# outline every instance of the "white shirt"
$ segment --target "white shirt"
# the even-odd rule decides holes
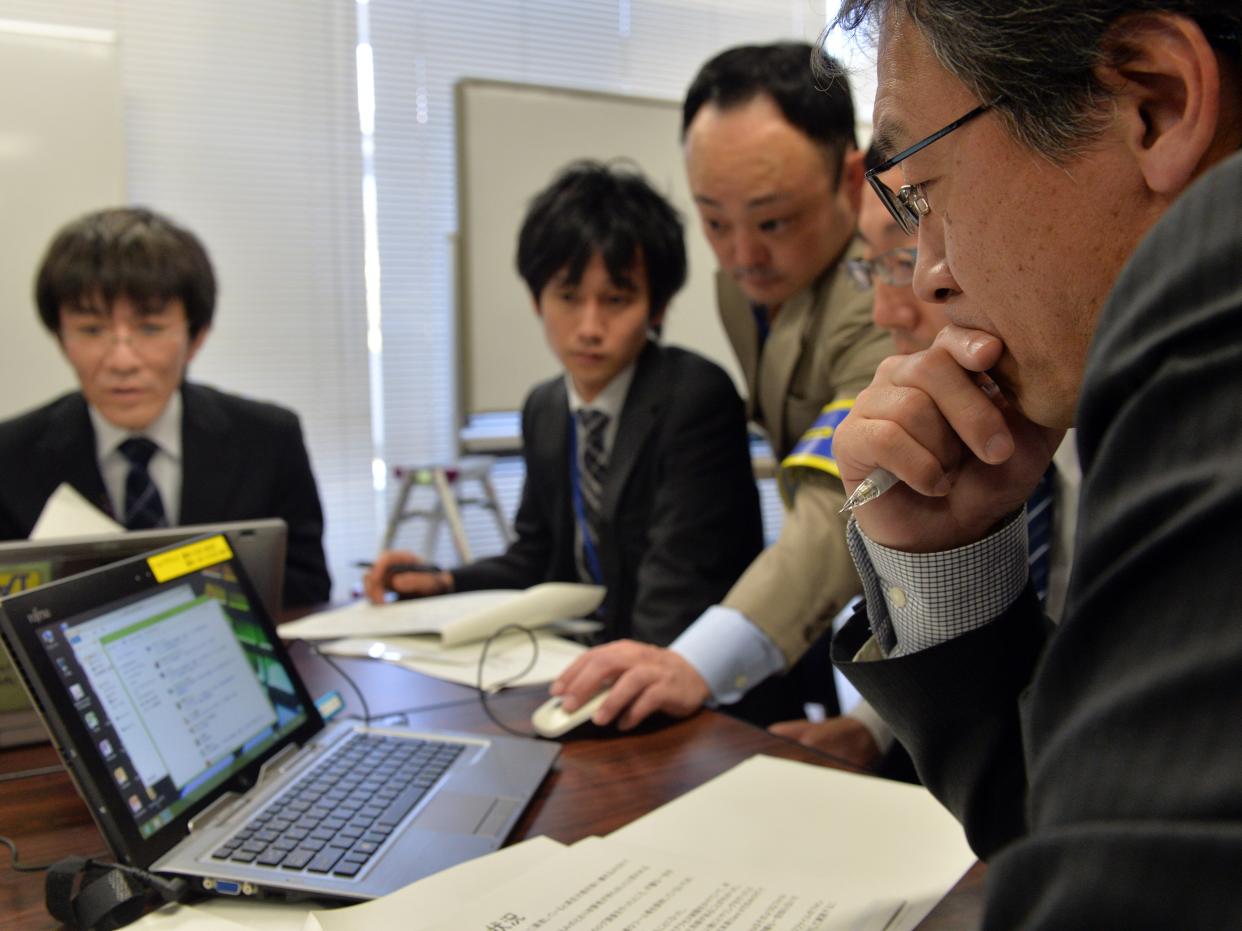
[[[142,436],[148,438],[158,447],[149,464],[148,471],[160,495],[169,524],[177,524],[180,513],[183,460],[181,442],[182,396],[178,391],[173,393],[160,416],[144,430],[136,433],[119,428],[107,420],[92,406],[88,406],[96,440],[96,453],[100,474],[118,520],[124,520],[125,483],[130,463],[118,447],[129,437]]]
[[[636,361],[619,372],[613,378],[591,402],[585,402],[577,392],[568,373],[564,375],[568,398],[568,403],[571,414],[576,414],[580,410],[586,408],[597,410],[608,415],[609,419],[604,431],[604,450],[605,462],[611,458],[611,451],[616,437],[620,418],[635,372]]]

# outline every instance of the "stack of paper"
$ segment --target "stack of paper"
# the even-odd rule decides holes
[[[476,684],[485,641],[496,635],[486,649],[485,684],[519,685],[549,683],[585,649],[546,630],[549,625],[586,617],[597,608],[605,596],[603,587],[573,583],[543,583],[526,590],[477,591],[377,604],[358,602],[279,626],[278,632],[283,638],[317,640],[343,638],[322,648],[323,652],[383,659],[438,678],[470,685]],[[520,629],[498,633],[510,625],[535,632],[535,643]]]
[[[604,839],[593,837],[566,848],[542,837],[462,865],[364,905],[310,914],[304,931],[348,931],[388,927],[435,931],[538,928],[542,931],[612,927],[646,931],[704,928],[760,928],[776,931],[909,929],[915,926],[975,861],[957,822],[923,788],[758,755]]]

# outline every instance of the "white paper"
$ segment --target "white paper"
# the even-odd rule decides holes
[[[321,903],[305,901],[292,903],[284,902],[277,899],[259,899],[222,896],[207,900],[195,906],[197,912],[207,914],[210,918],[225,920],[253,931],[302,931],[306,918],[314,909],[322,907]],[[197,926],[189,925],[190,930],[197,931]]]
[[[483,641],[445,647],[434,635],[390,637],[381,641],[368,638],[352,638],[330,642],[321,647],[321,652],[337,655],[367,657],[388,661],[432,677],[473,687],[478,685],[478,668],[483,650]],[[532,646],[530,636],[519,631],[499,635],[488,647],[483,680],[484,689],[489,691],[501,683],[506,687],[550,683],[588,648],[545,631],[534,632],[537,647]],[[531,661],[533,655],[534,663],[526,673],[514,679]]]
[[[905,906],[890,927],[896,929],[913,928],[975,862],[959,823],[923,787],[760,755],[756,756],[613,833],[610,838],[622,843],[660,850],[701,863],[714,863],[748,873],[776,869],[783,875],[816,877],[826,894],[864,901],[905,900]]]
[[[307,916],[303,931],[374,931],[387,928],[416,929],[428,928],[448,920],[460,907],[462,902],[477,898],[482,890],[492,889],[527,873],[564,849],[564,845],[545,836],[539,836],[440,872],[373,901],[340,909],[316,911]]]
[[[796,876],[773,881],[768,874],[749,875],[629,846],[610,839],[589,838],[538,865],[515,880],[477,895],[444,922],[430,926],[433,931],[519,931],[558,931],[623,928],[633,931],[676,931],[711,928],[761,928],[767,931],[811,931],[815,929],[847,929],[851,931],[882,931],[900,906],[897,902],[834,901],[824,894],[822,883]]]
[[[144,931],[243,931],[254,926],[215,916],[198,906],[172,904],[163,907],[146,915],[127,927]]]
[[[442,643],[447,646],[483,639],[510,623],[530,628],[542,626],[561,620],[586,617],[600,605],[606,592],[602,587],[575,583],[544,583],[523,591],[497,590],[457,593],[440,596],[398,601],[377,605],[362,600],[341,608],[322,612],[279,626],[278,632],[282,638],[315,640],[348,637],[388,638],[410,634],[438,634]]]
[[[49,497],[28,539],[40,540],[109,533],[122,533],[126,529],[89,502],[70,484],[62,482]]]

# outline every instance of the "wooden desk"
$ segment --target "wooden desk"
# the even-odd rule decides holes
[[[595,834],[605,834],[715,776],[757,752],[832,767],[831,759],[721,713],[704,711],[686,720],[646,727],[624,737],[596,730],[564,740],[561,756],[511,836],[514,840],[542,834],[567,843]],[[73,853],[103,852],[103,842],[65,772],[0,783],[0,833],[14,838],[25,862],[42,863]],[[373,715],[420,708],[405,715],[409,725],[493,733],[501,731],[484,713],[474,690],[428,678],[390,665],[361,660],[337,660],[365,692]],[[48,929],[57,927],[43,906],[43,874],[16,873],[6,868],[0,871],[0,925],[7,929]],[[983,870],[977,866],[920,926],[928,931],[960,931],[978,926]],[[291,651],[312,695],[339,688],[351,711],[358,711],[353,691],[334,670],[299,643]],[[488,700],[494,714],[515,729],[529,730],[529,713],[547,696],[543,688],[509,690]],[[55,764],[55,754],[48,745],[0,751],[0,774]]]

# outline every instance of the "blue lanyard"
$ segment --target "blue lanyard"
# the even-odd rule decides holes
[[[570,470],[573,506],[582,540],[584,556],[587,570],[597,584],[603,584],[603,577],[597,552],[592,542],[586,518],[584,500],[581,492],[577,451],[577,432],[575,419],[571,410],[568,419]]]

